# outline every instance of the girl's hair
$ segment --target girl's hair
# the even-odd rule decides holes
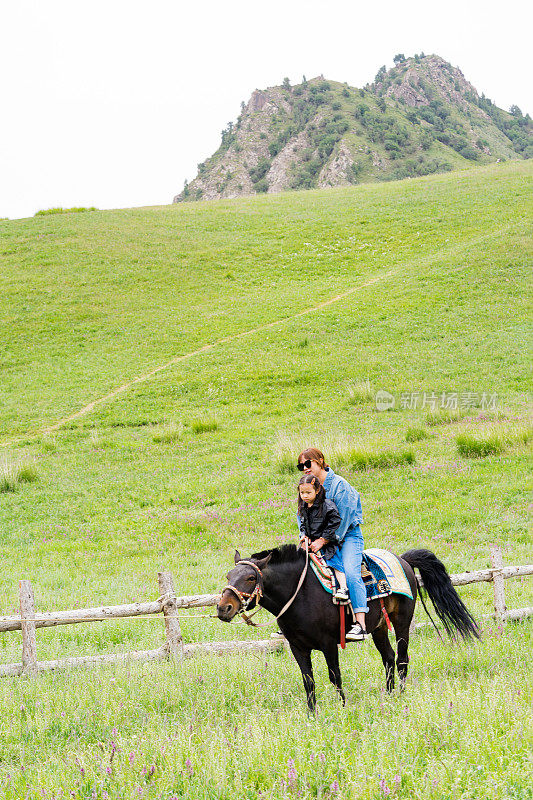
[[[302,462],[308,459],[312,460],[318,463],[322,469],[328,469],[328,466],[325,461],[325,457],[323,453],[317,448],[312,447],[304,450],[298,457],[298,462]]]
[[[299,487],[304,484],[312,485],[316,492],[316,496],[313,505],[317,506],[320,512],[326,499],[325,490],[317,477],[313,475],[306,475],[300,479],[298,486]],[[306,504],[302,499],[298,488],[298,512],[301,516]]]

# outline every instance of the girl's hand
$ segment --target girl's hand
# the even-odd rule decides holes
[[[319,550],[326,544],[326,540],[322,537],[321,537],[311,543],[310,546],[310,550],[314,553],[315,553]]]
[[[309,548],[311,546],[311,542],[310,541],[306,536],[302,536],[300,539],[299,547],[303,549],[305,549],[306,540]]]

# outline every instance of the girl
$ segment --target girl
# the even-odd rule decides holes
[[[325,491],[318,478],[313,475],[305,475],[298,484],[298,513],[297,518],[302,542],[307,538],[310,550],[315,553],[319,551],[326,562],[333,557],[337,550],[339,543],[335,533],[341,523],[341,518],[336,505],[332,500],[326,499]],[[335,570],[340,589],[335,592],[335,598],[343,600],[349,599],[345,573]]]
[[[345,479],[338,475],[326,464],[324,454],[316,448],[308,448],[299,455],[297,467],[306,476],[316,476],[324,491],[327,499],[334,501],[341,518],[341,523],[335,532],[339,543],[339,549],[330,560],[329,566],[335,569],[343,570],[345,574],[356,622],[346,634],[346,640],[361,640],[367,638],[365,617],[368,610],[366,590],[361,577],[361,565],[364,546],[361,530],[362,516],[361,500],[359,494]]]

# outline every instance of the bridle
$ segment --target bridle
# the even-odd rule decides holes
[[[271,622],[259,625],[251,621],[251,617],[256,614],[259,608],[250,617],[246,613],[253,599],[257,598],[257,605],[260,605],[260,600],[263,595],[263,576],[262,572],[256,564],[249,560],[239,560],[235,566],[238,566],[242,564],[251,566],[256,570],[257,576],[257,581],[256,585],[251,593],[241,591],[231,584],[226,585],[222,591],[221,596],[227,590],[232,591],[239,601],[240,607],[236,613],[242,616],[246,624],[256,627],[261,627],[272,624]],[[294,593],[276,616],[274,621],[277,621],[288,609],[292,605],[302,586],[307,573],[309,561],[309,554],[308,541],[306,537],[305,542],[305,564],[299,579],[298,584]]]
[[[248,565],[254,568],[257,574],[257,582],[252,592],[241,591],[233,585],[227,584],[223,589],[221,595],[227,590],[232,591],[240,602],[240,607],[236,613],[243,615],[248,609],[253,600],[256,599],[257,605],[263,595],[263,576],[262,572],[256,564],[249,560],[239,560],[234,566]]]

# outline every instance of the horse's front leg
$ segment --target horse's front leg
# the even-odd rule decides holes
[[[308,708],[310,712],[314,712],[316,707],[316,702],[315,685],[310,650],[300,648],[289,642],[292,653],[301,670],[304,687],[307,697]]]
[[[346,703],[345,695],[342,688],[342,681],[339,663],[339,656],[337,644],[335,644],[330,648],[324,650],[324,656],[328,667],[329,679],[339,694],[344,706]]]

